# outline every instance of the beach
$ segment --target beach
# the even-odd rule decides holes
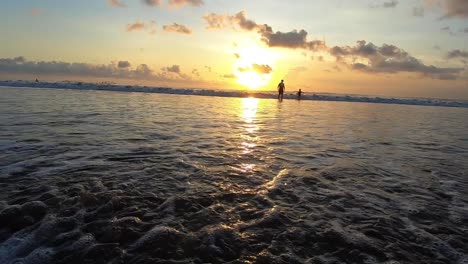
[[[266,98],[245,98],[173,94],[61,89],[0,87],[0,263],[389,263],[468,263],[468,134],[468,108],[393,104],[286,99],[282,102]]]

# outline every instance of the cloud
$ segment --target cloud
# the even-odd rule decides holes
[[[394,8],[399,4],[398,0],[389,0],[382,3],[383,4],[377,3],[372,3],[370,4],[370,8]]]
[[[426,77],[445,80],[450,79],[457,79],[464,68],[442,68],[431,65],[426,65],[419,60],[409,54],[405,51],[393,45],[389,45],[385,44],[380,47],[362,40],[357,42],[357,46],[346,46],[342,47],[336,46],[330,49],[330,54],[336,58],[338,62],[348,66],[352,69],[355,70],[371,73],[395,73],[406,72],[419,73]]]
[[[41,10],[37,8],[32,8],[30,12],[31,16],[37,16],[41,15],[42,11]]]
[[[203,18],[207,24],[207,29],[224,29],[228,28],[235,29],[239,29],[247,31],[254,31],[258,33],[262,41],[269,47],[277,47],[297,49],[298,48],[316,51],[326,49],[325,42],[318,40],[308,41],[307,38],[308,33],[304,30],[299,31],[295,30],[288,32],[273,31],[272,27],[266,24],[259,24],[254,21],[246,18],[246,12],[242,11],[234,15],[221,15],[213,13],[204,16]]]
[[[265,30],[261,31],[262,41],[266,43],[270,47],[279,47],[295,49],[299,48],[304,49],[315,51],[325,50],[327,48],[324,41],[316,40],[308,41],[307,38],[308,33],[304,30],[299,31],[295,30],[288,32],[273,32],[272,28],[266,25]]]
[[[156,72],[148,64],[140,64],[133,68],[128,61],[120,61],[107,64],[95,64],[74,62],[50,61],[29,61],[21,56],[13,58],[0,58],[0,72],[8,74],[29,74],[33,76],[55,76],[93,78],[126,79],[156,81],[183,81],[190,80],[189,76],[183,74],[179,66],[175,65],[163,68],[161,72]],[[169,73],[177,73],[175,74],[167,74]]]
[[[252,69],[256,72],[260,74],[268,74],[272,72],[272,68],[268,65],[253,64],[252,67]]]
[[[127,32],[131,32],[140,31],[144,30],[146,28],[146,24],[142,22],[136,22],[132,24],[127,24],[126,29]]]
[[[183,34],[192,34],[192,30],[187,27],[186,26],[175,23],[171,24],[173,25],[165,25],[163,26],[163,30],[167,32],[171,32]]]
[[[156,23],[155,21],[151,21],[147,23],[138,21],[136,22],[131,24],[127,24],[126,29],[124,29],[128,32],[145,31],[146,31],[150,34],[155,34],[156,32],[156,27],[155,29]]]
[[[126,5],[119,0],[109,0],[107,1],[110,6],[115,7],[126,7]]]
[[[442,33],[443,32],[447,32],[448,34],[453,36],[456,35],[451,29],[450,26],[448,26],[441,28]]]
[[[418,17],[424,17],[425,13],[425,11],[424,7],[413,7],[413,13],[412,11],[413,16]]]
[[[170,6],[175,7],[182,7],[186,5],[199,6],[203,5],[204,4],[203,0],[169,0],[168,2]]]
[[[450,17],[455,17],[468,18],[468,1],[464,0],[446,0],[445,3],[445,8],[446,12],[445,16]]]
[[[398,4],[399,2],[396,0],[390,0],[392,1],[385,2],[383,3],[383,7],[386,8],[395,8]]]
[[[226,27],[227,19],[228,21],[228,16],[219,15],[215,13],[211,13],[204,16],[203,15],[203,19],[207,24],[206,28],[209,29],[222,29]]]
[[[425,0],[427,6],[439,8],[441,8],[444,14],[443,13],[443,18],[457,17],[460,18],[464,19],[468,19],[468,1],[464,0]]]
[[[173,65],[169,67],[166,67],[162,68],[163,71],[179,74],[181,73],[181,70],[179,65]]]
[[[149,6],[160,6],[161,4],[161,0],[143,0],[143,3]]]
[[[81,76],[86,77],[120,78],[129,78],[152,77],[152,70],[147,65],[143,64],[138,65],[135,69],[130,69],[130,64],[126,61],[121,61],[116,64],[112,63],[107,65],[101,64],[93,64],[85,63],[53,61],[29,61],[22,57],[17,57],[13,59],[7,58],[0,59],[0,72],[30,74],[39,75],[37,74],[54,75]]]
[[[226,74],[222,76],[223,78],[232,79],[237,78],[237,76],[233,74]]]
[[[446,56],[449,59],[455,59],[457,58],[468,59],[468,52],[466,51],[462,51],[458,49],[450,51],[449,51]]]
[[[238,67],[237,71],[238,70],[240,72],[247,72],[251,70],[251,68],[249,67]]]
[[[300,49],[326,52],[335,57],[337,61],[351,69],[371,73],[398,73],[402,72],[419,73],[425,77],[440,79],[458,79],[463,70],[462,68],[444,68],[425,64],[405,51],[393,45],[389,45],[385,44],[380,47],[362,40],[357,42],[357,46],[342,46],[328,47],[324,41],[316,40],[308,40],[308,33],[304,30],[293,30],[289,32],[274,32],[272,28],[266,24],[259,24],[252,20],[246,18],[246,13],[242,11],[234,15],[222,15],[211,13],[203,17],[207,25],[207,29],[238,29],[255,32],[259,34],[261,40],[269,47],[279,47],[293,49]],[[238,68],[239,73],[253,69],[248,67],[246,68]],[[318,60],[323,61],[324,57],[319,55]],[[398,4],[397,1],[386,2]]]
[[[118,64],[118,68],[127,68],[131,66],[131,64],[127,61],[119,61]]]

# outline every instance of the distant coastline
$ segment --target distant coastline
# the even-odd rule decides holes
[[[46,82],[20,81],[0,81],[0,87],[33,88],[63,89],[78,90],[88,90],[105,91],[128,92],[151,93],[167,94],[188,95],[227,97],[235,97],[239,98],[252,97],[264,99],[276,99],[276,92],[270,91],[238,91],[226,90],[206,89],[184,88],[156,87],[132,85],[123,85],[104,83],[95,83],[66,81],[62,82]],[[454,107],[468,108],[468,101],[445,100],[441,99],[407,98],[381,97],[352,95],[343,95],[312,93],[309,92],[302,95],[301,100],[327,101],[373,103],[410,105],[425,106]],[[284,99],[297,99],[295,91],[284,94]]]

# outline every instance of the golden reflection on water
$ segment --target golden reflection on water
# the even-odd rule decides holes
[[[240,135],[242,139],[241,146],[241,156],[251,155],[257,146],[258,137],[256,133],[259,129],[257,122],[257,112],[259,103],[259,99],[255,98],[241,98],[241,104],[242,118],[244,122],[243,124],[244,132]],[[249,163],[240,164],[241,170],[245,172],[251,171],[255,169],[255,164]]]
[[[251,122],[252,124],[255,119],[258,108],[259,99],[255,98],[242,98],[241,100],[242,114],[243,117],[245,122],[250,124]]]

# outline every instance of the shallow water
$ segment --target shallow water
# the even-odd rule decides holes
[[[275,100],[247,98],[226,98],[156,94],[11,88],[0,88],[0,263],[246,263],[468,263],[468,109],[355,103],[286,100],[280,103]]]

